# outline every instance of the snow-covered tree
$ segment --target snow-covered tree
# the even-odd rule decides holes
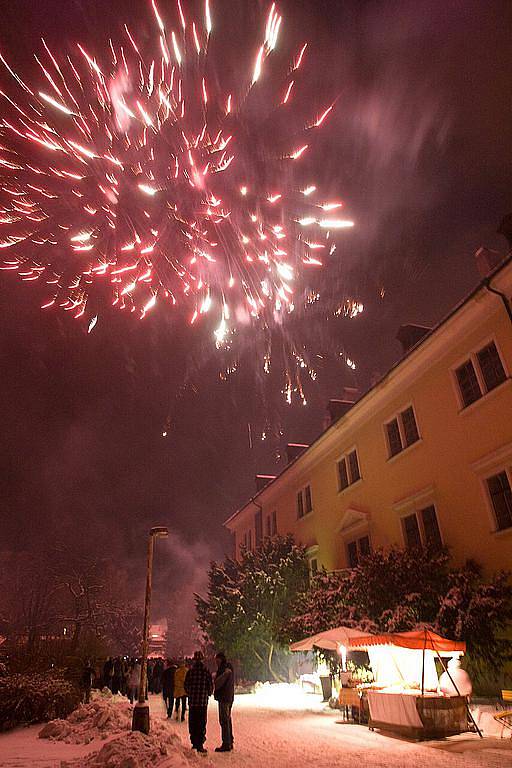
[[[245,671],[249,674],[262,674],[273,679],[280,679],[276,655],[287,646],[288,638],[283,629],[289,624],[297,596],[306,589],[308,581],[308,567],[304,548],[295,544],[291,536],[278,536],[271,539],[267,537],[255,551],[243,550],[240,562],[227,557],[223,564],[211,563],[207,597],[195,596],[199,624],[207,637],[217,648],[240,660]]]

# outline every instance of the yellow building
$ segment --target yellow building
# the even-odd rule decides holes
[[[237,557],[242,545],[256,547],[263,536],[290,533],[307,548],[312,571],[324,566],[328,571],[354,566],[360,554],[384,545],[414,546],[428,542],[449,545],[456,563],[473,557],[487,573],[512,567],[512,274],[512,257],[508,257],[432,330],[409,325],[401,329],[403,339],[409,335],[415,343],[392,369],[352,406],[341,401],[333,404],[335,420],[311,446],[304,448],[275,479],[267,478],[267,484],[224,523],[234,535]]]

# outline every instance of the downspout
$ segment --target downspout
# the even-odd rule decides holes
[[[506,311],[511,324],[512,324],[512,309],[510,303],[505,294],[492,287],[488,277],[484,282],[484,287],[490,292],[500,297],[502,301]]]

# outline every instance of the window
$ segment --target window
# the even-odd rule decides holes
[[[248,531],[247,540],[247,546],[248,550],[252,550],[252,530],[250,530]]]
[[[435,508],[433,504],[420,511],[423,527],[425,542],[434,549],[439,550],[442,546],[442,541]]]
[[[415,418],[414,412],[411,406],[401,413],[405,443],[408,446],[419,440],[419,435]]]
[[[261,544],[263,536],[263,528],[262,511],[260,508],[256,513],[254,518],[255,526],[255,545],[257,549]]]
[[[266,520],[266,537],[271,537],[272,534],[271,529],[271,519],[270,515],[267,515]]]
[[[485,385],[487,391],[490,391],[506,380],[506,375],[498,351],[493,341],[477,353],[477,358]]]
[[[390,455],[393,456],[401,452],[402,450],[402,443],[398,423],[398,419],[394,419],[386,425],[387,431]]]
[[[304,490],[305,506],[305,510],[306,514],[312,511],[312,503],[311,488],[309,484],[308,486],[306,486]]]
[[[456,374],[460,392],[464,406],[466,407],[477,400],[481,397],[481,391],[472,361],[468,361],[456,369]]]
[[[277,534],[277,511],[274,510],[272,513],[272,536],[278,535]]]
[[[302,491],[299,491],[297,495],[297,514],[298,518],[302,518],[304,515],[304,507],[303,496]]]
[[[402,523],[405,541],[407,548],[412,549],[420,548],[422,546],[428,546],[436,550],[442,548],[442,540],[436,512],[434,504],[427,507],[402,518]]]
[[[495,342],[491,342],[479,350],[455,370],[455,373],[463,407],[467,407],[498,386],[505,381],[507,377]]]
[[[360,473],[358,459],[356,449],[350,453],[348,457],[351,482],[353,483],[360,479]]]
[[[349,567],[353,568],[357,566],[361,557],[367,556],[371,551],[369,536],[365,535],[353,541],[347,542],[347,552]]]
[[[339,487],[341,491],[348,487],[350,483],[349,481],[347,469],[347,462],[344,456],[338,463],[338,469]]]
[[[358,481],[361,477],[358,460],[357,451],[353,449],[347,456],[343,456],[337,463],[338,471],[339,491],[344,490],[350,485]]]
[[[416,514],[416,512],[403,518],[404,532],[407,548],[412,549],[421,547],[421,539],[418,521]]]
[[[417,442],[420,438],[413,407],[411,405],[403,411],[399,413],[396,417],[386,424],[386,430],[388,442],[389,456],[393,457],[411,445]]]
[[[496,520],[497,530],[502,530],[512,527],[512,492],[509,478],[506,471],[502,471],[491,477],[487,478],[487,485],[490,498]]]
[[[311,486],[307,485],[297,493],[297,514],[298,518],[302,518],[305,515],[311,512],[313,508],[312,501]]]

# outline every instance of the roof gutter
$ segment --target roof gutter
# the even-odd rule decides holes
[[[509,301],[506,295],[500,291],[491,286],[490,278],[487,278],[484,282],[484,287],[490,292],[500,297],[502,301],[506,311],[511,324],[512,324],[512,309]]]

